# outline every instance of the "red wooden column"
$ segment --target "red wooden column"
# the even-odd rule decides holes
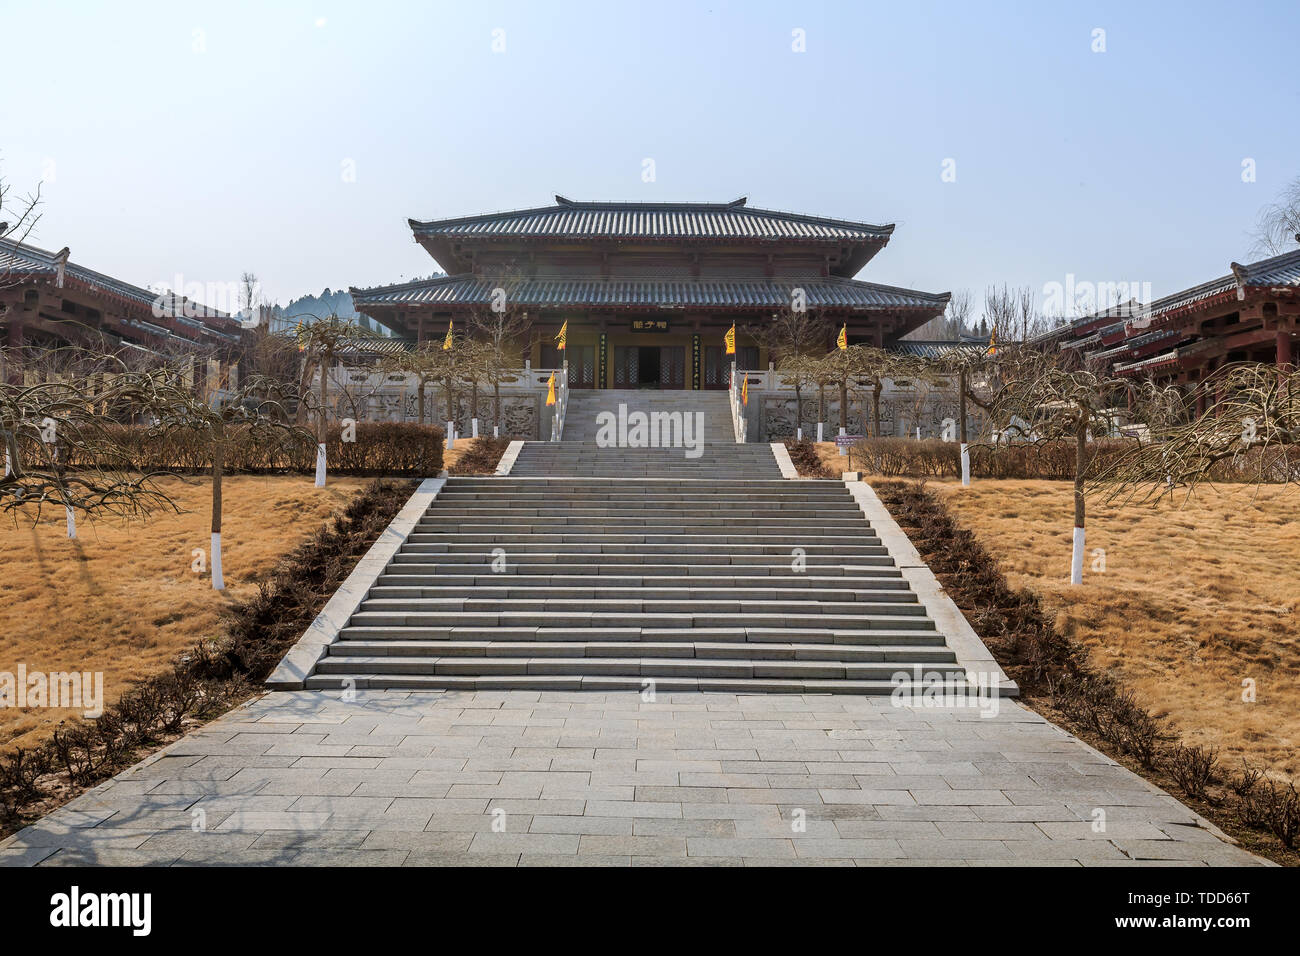
[[[1290,329],[1280,322],[1276,335],[1276,365],[1280,369],[1293,365],[1292,346]]]
[[[9,318],[7,337],[7,345],[13,361],[6,373],[9,384],[21,385],[21,369],[13,367],[21,361],[21,351],[24,345],[26,320],[30,316],[34,316],[38,308],[39,298],[37,293],[33,292],[23,296],[22,304],[17,307],[11,307],[8,312]]]

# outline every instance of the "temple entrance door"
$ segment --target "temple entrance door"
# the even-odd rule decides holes
[[[569,363],[569,384],[571,388],[595,388],[596,381],[595,347],[590,345],[574,345],[567,348]]]
[[[636,350],[638,354],[638,374],[635,383],[635,387],[642,388],[650,388],[659,387],[661,375],[661,350],[656,347],[638,347]]]
[[[665,346],[657,349],[659,356],[659,387],[663,389],[685,389],[685,346]]]
[[[684,389],[686,385],[686,346],[615,346],[614,351],[614,367],[613,388],[635,388]],[[570,372],[572,382],[573,368],[571,363]]]
[[[704,365],[703,389],[724,389],[728,387],[730,370],[729,363],[724,363],[724,354],[722,346],[705,346]]]

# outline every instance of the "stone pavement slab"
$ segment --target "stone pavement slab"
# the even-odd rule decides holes
[[[321,691],[270,692],[171,745],[0,843],[0,865],[606,866],[935,865],[1267,865],[1235,845],[1179,802],[1017,703],[1004,699],[992,717],[973,708],[901,707],[884,697],[662,693],[650,701],[633,692],[498,691],[460,692],[363,691],[352,701]]]

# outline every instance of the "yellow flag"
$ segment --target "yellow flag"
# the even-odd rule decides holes
[[[453,348],[453,330],[454,320],[450,320],[449,325],[442,347],[443,350],[449,350]]]
[[[837,345],[840,350],[846,350],[848,346],[847,339],[847,329],[846,324],[843,324],[837,339]]]
[[[736,353],[736,336],[735,323],[725,335],[726,354],[731,355]]]
[[[990,329],[990,334],[988,354],[995,355],[997,351],[996,346],[996,338],[995,329]]]
[[[302,322],[300,319],[296,327],[296,336],[298,344],[298,351],[305,351],[305,345],[303,340],[304,336],[304,327]]]
[[[563,350],[566,348],[567,340],[567,318],[563,323],[555,339],[557,343],[557,350]]]
[[[742,388],[742,404],[747,406],[748,400],[748,376],[746,373],[744,376]]]
[[[555,381],[555,372],[552,372],[548,380],[548,390],[546,402],[546,406],[552,406],[556,404]]]

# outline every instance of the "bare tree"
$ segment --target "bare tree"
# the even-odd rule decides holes
[[[1295,451],[1300,444],[1300,372],[1293,366],[1280,369],[1270,364],[1238,363],[1222,367],[1196,385],[1206,400],[1206,412],[1189,420],[1185,410],[1194,405],[1195,396],[1185,396],[1171,388],[1154,388],[1147,404],[1159,410],[1151,441],[1140,445],[1100,470],[1091,485],[1104,492],[1107,500],[1150,501],[1182,491],[1189,495],[1219,469],[1254,484],[1295,482],[1300,477]]]
[[[311,405],[309,386],[313,373],[319,372],[319,397],[317,405],[317,457],[315,479],[315,487],[325,487],[327,473],[326,448],[328,413],[328,378],[340,356],[347,351],[352,340],[363,337],[374,337],[373,333],[363,329],[353,322],[335,314],[324,317],[317,317],[309,324],[299,323],[296,336],[303,359],[299,391],[300,401],[300,423],[307,408]]]
[[[1295,250],[1300,239],[1300,176],[1285,186],[1278,197],[1260,210],[1251,237],[1253,241],[1252,251],[1262,256],[1272,256]]]
[[[803,389],[815,384],[819,362],[825,351],[832,324],[823,316],[800,309],[789,308],[772,316],[772,322],[744,328],[745,333],[766,347],[773,356],[782,381],[794,388],[796,404],[796,435],[802,435],[803,411]]]
[[[16,243],[25,243],[41,216],[39,209],[42,201],[40,181],[28,194],[17,194],[10,183],[0,174],[0,240]],[[16,282],[6,261],[0,258],[0,290]]]
[[[68,537],[76,538],[76,515],[144,516],[159,508],[175,508],[169,497],[155,486],[155,475],[144,472],[114,419],[104,411],[137,410],[148,406],[166,385],[161,375],[129,371],[119,364],[111,376],[98,370],[87,372],[82,364],[103,368],[104,358],[88,356],[79,349],[70,349],[64,372],[44,377],[35,374],[24,384],[0,382],[0,442],[3,446],[3,472],[0,476],[0,511],[12,514],[28,512],[38,521],[45,505],[54,504],[64,507]]]
[[[227,463],[240,451],[275,444],[288,449],[311,443],[312,434],[308,430],[289,422],[282,405],[282,386],[277,383],[246,377],[238,388],[227,392],[225,402],[218,402],[208,390],[187,388],[182,384],[162,387],[152,395],[145,408],[152,420],[148,433],[150,439],[164,441],[178,432],[189,432],[200,440],[208,460],[212,478],[210,570],[213,590],[224,590],[222,554],[223,480]]]
[[[904,340],[921,341],[946,341],[957,340],[972,331],[969,325],[972,308],[972,299],[970,291],[963,289],[951,293],[944,315],[935,317],[904,337]]]
[[[481,356],[480,364],[485,380],[493,389],[493,421],[494,437],[499,437],[502,422],[500,384],[516,380],[511,370],[518,367],[517,353],[511,350],[531,329],[532,323],[527,309],[518,303],[518,296],[524,277],[511,267],[504,270],[491,280],[495,283],[488,308],[475,310],[467,316],[467,326],[476,333],[475,337],[487,345],[491,353]]]
[[[1089,462],[1088,443],[1093,438],[1110,437],[1120,433],[1119,399],[1125,398],[1135,389],[1132,381],[1108,376],[1102,366],[1069,369],[1063,364],[1060,353],[1020,349],[1005,357],[1001,384],[988,405],[1000,434],[1012,441],[1037,444],[1070,441],[1075,446],[1074,492],[1074,526],[1070,578],[1071,584],[1080,584],[1086,539],[1086,475]]]
[[[1025,290],[1012,290],[1005,284],[986,286],[984,297],[983,319],[987,323],[989,334],[993,335],[996,341],[1009,342],[1016,338],[1015,332],[1019,323],[1021,293]]]

